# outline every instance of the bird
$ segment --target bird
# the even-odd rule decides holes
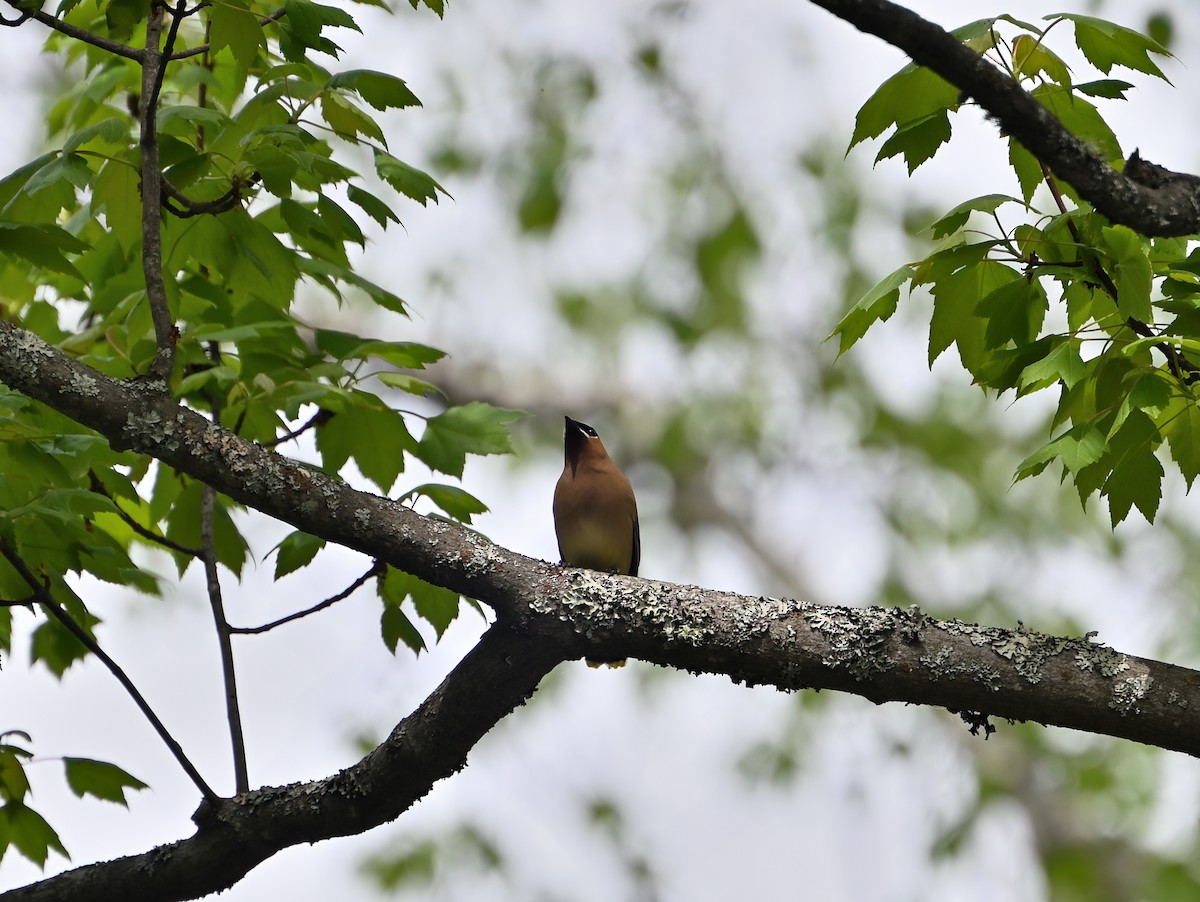
[[[553,512],[560,555],[564,564],[613,573],[637,576],[640,559],[640,533],[635,496],[630,482],[609,456],[595,428],[566,416],[564,435],[564,468],[554,491]]]
[[[610,458],[596,430],[590,426],[566,416],[564,435],[564,468],[554,491],[553,514],[561,561],[566,565],[625,575],[637,576],[641,557],[640,532],[635,495],[628,479]],[[588,665],[599,666],[590,660]],[[617,666],[622,662],[608,662]]]

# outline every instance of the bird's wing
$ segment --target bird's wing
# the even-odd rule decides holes
[[[635,513],[633,520],[632,553],[629,575],[637,576],[640,562],[641,549],[639,521]]]

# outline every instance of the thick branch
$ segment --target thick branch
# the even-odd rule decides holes
[[[933,621],[919,614],[872,609],[861,611],[743,597],[654,582],[564,570],[501,549],[473,531],[421,515],[386,498],[360,491],[243,439],[140,384],[116,381],[70,358],[14,324],[0,320],[0,380],[101,433],[114,445],[154,456],[240,502],[316,536],[336,542],[492,606],[501,621],[537,635],[564,657],[636,657],[670,666],[728,674],[735,679],[793,689],[805,687],[839,689],[880,701],[896,700],[1053,724],[1130,739],[1200,757],[1200,672],[1122,655],[1082,639],[1055,639],[1020,629],[1012,631]]]
[[[931,69],[975,99],[1000,125],[1006,134],[1010,134],[1114,223],[1122,223],[1147,236],[1180,236],[1200,232],[1200,195],[1193,181],[1177,176],[1158,185],[1141,183],[1115,171],[1097,150],[1068,131],[1059,120],[1012,78],[938,26],[889,0],[810,0],[864,32],[874,35],[906,52],[914,62]]]
[[[850,609],[748,597],[552,566],[501,549],[468,529],[426,518],[388,499],[360,491],[239,437],[141,384],[116,381],[73,360],[12,323],[0,321],[0,380],[105,435],[114,446],[149,454],[237,500],[322,538],[345,545],[493,606],[499,622],[430,699],[365,760],[329,780],[253,792],[200,807],[196,837],[138,856],[84,867],[1,897],[5,900],[183,899],[228,887],[263,859],[292,844],[357,833],[397,816],[436,781],[461,767],[470,748],[492,725],[523,700],[556,662],[572,657],[638,658],[682,669],[726,674],[738,681],[787,689],[828,688],[859,694],[876,702],[900,701],[970,712],[975,723],[989,716],[1036,721],[1139,741],[1200,757],[1200,672],[1124,655],[1089,641],[930,619],[915,609]]]
[[[198,812],[199,829],[194,836],[138,855],[78,868],[0,896],[6,902],[163,902],[190,899],[229,888],[254,867],[284,848],[338,836],[355,835],[396,818],[429,791],[433,784],[465,767],[467,754],[487,731],[530,696],[542,678],[561,660],[555,653],[496,625],[419,708],[398,724],[386,741],[358,763],[329,778],[310,783],[259,789],[233,800],[223,800]]]

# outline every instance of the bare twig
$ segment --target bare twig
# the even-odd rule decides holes
[[[263,625],[255,627],[230,627],[230,632],[236,634],[260,634],[292,621],[302,618],[325,609],[348,597],[370,579],[383,574],[387,567],[382,561],[376,560],[368,570],[345,590],[309,608],[283,617]]]
[[[122,507],[100,481],[93,471],[89,471],[90,483],[91,490],[103,495],[112,502],[119,516],[133,531],[146,540],[170,550],[196,558],[201,557],[201,550],[185,546],[147,528],[140,523]]]
[[[236,208],[242,199],[242,189],[257,183],[259,176],[255,174],[249,180],[243,181],[236,179],[229,189],[219,197],[206,201],[195,201],[188,197],[175,187],[166,179],[162,179],[163,206],[171,213],[179,218],[188,218],[193,216],[218,214]]]
[[[10,6],[18,10],[20,14],[16,19],[4,20],[4,24],[12,26],[20,25],[31,18],[40,23],[69,37],[99,48],[118,56],[140,62],[144,53],[137,49],[98,35],[63,21],[41,10],[33,11],[22,7],[24,0],[3,0]]]
[[[210,486],[205,486],[202,494],[201,523],[203,554],[207,588],[219,642],[225,690],[226,706],[231,738],[237,794],[241,795],[249,790],[248,769],[239,707],[231,640],[231,629],[225,615],[217,566],[213,522],[216,491]]]
[[[30,587],[37,602],[81,642],[114,676],[130,696],[183,769],[208,802],[214,802],[219,798],[207,783],[125,672],[98,644],[94,638],[60,605],[22,558],[7,542],[0,540],[0,554],[7,560]]]
[[[138,855],[80,867],[3,895],[14,902],[118,902],[196,898],[229,888],[251,869],[285,848],[330,837],[358,834],[398,817],[429,792],[436,782],[464,768],[468,753],[490,729],[526,700],[544,676],[563,659],[556,650],[504,626],[494,625],[415,712],[399,722],[385,741],[362,760],[324,780],[253,790],[247,798],[203,806],[197,813],[198,828],[193,836]]]
[[[1154,347],[1162,353],[1172,374],[1185,383],[1190,384],[1200,379],[1200,369],[1178,350],[1167,342],[1163,341],[1155,343]],[[1074,241],[1081,247],[1083,246],[1077,225],[1070,216],[1070,211],[1058,183],[1050,169],[1044,162],[1039,161],[1042,169],[1044,180],[1049,188],[1060,212],[1068,217],[1066,223]],[[1098,260],[1093,258],[1091,268],[1097,275],[1105,291],[1115,303],[1118,297],[1117,286]],[[1124,323],[1133,333],[1146,338],[1158,337],[1158,333],[1149,325],[1129,315]]]
[[[298,437],[309,429],[318,427],[331,420],[336,413],[323,407],[317,411],[306,423],[294,430],[288,432],[281,436],[263,443],[265,447],[273,447]]]

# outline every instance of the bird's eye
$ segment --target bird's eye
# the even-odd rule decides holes
[[[582,430],[588,435],[592,437],[598,437],[598,434],[594,428],[585,425]]]

